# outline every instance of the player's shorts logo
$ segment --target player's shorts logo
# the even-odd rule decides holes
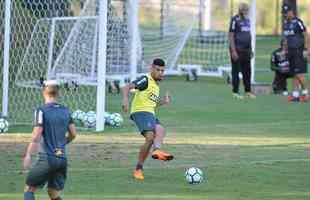
[[[54,152],[55,156],[57,156],[58,157],[63,155],[64,154],[62,149],[58,148],[56,148]]]

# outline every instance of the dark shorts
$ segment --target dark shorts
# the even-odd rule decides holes
[[[272,86],[274,93],[282,93],[282,92],[287,90],[287,80],[288,78],[292,78],[293,76],[292,74],[288,73],[284,73],[276,71],[275,70],[275,75],[274,79],[272,83]]]
[[[303,56],[303,48],[292,48],[288,49],[288,58],[290,65],[290,69],[292,74],[302,74],[307,73],[307,58],[306,60]]]
[[[64,188],[67,172],[67,160],[64,158],[58,158],[53,156],[53,157],[45,155],[40,155],[37,160],[31,168],[26,178],[26,184],[30,186],[37,187],[42,187],[47,183],[48,188],[52,188],[56,190],[63,190]]]
[[[130,117],[135,123],[141,134],[143,134],[148,131],[155,131],[155,128],[157,124],[160,124],[159,120],[157,119],[153,113],[147,112],[135,112],[130,115]]]

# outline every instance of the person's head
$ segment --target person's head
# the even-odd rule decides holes
[[[282,39],[281,40],[280,44],[282,49],[287,50],[288,48],[287,40],[284,38]]]
[[[240,3],[239,6],[239,15],[243,17],[244,17],[248,16],[249,8],[248,4],[243,2],[244,3]]]
[[[44,81],[43,86],[43,91],[42,89],[43,96],[45,101],[52,100],[56,100],[59,94],[59,85],[56,80],[46,80],[48,81]]]
[[[152,78],[156,81],[160,81],[163,80],[165,68],[165,61],[159,58],[155,58],[157,59],[154,59],[152,64],[151,67],[151,74]]]
[[[285,20],[290,20],[294,17],[294,13],[292,7],[290,5],[284,4],[282,8],[282,13]]]

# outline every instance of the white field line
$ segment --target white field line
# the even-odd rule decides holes
[[[197,199],[201,200],[202,199],[206,199],[208,198],[204,195],[197,195],[193,196],[192,194],[184,195],[185,194],[174,195],[160,194],[160,198],[157,194],[148,194],[150,195],[142,194],[133,194],[121,195],[115,194],[115,195],[95,194],[67,194],[64,190],[64,194],[62,196],[66,198],[66,199],[71,198],[69,199],[74,198],[75,200],[86,199],[103,199],[107,200],[124,199],[135,199],[133,200],[140,199],[181,199],[188,200]],[[0,193],[0,197],[21,197],[22,195],[23,194],[4,193]],[[38,193],[37,197],[45,197],[45,195],[39,195]]]
[[[239,165],[250,165],[265,164],[284,163],[305,162],[310,162],[310,159],[301,158],[297,158],[295,159],[291,159],[263,160],[252,161],[239,163],[235,165],[241,166]],[[132,170],[132,167],[115,167],[89,168],[73,168],[69,167],[68,170],[70,172],[80,172],[101,171],[113,171],[128,170]],[[190,164],[177,164],[177,166],[174,165],[157,166],[156,167],[152,166],[145,166],[145,169],[149,170],[154,169],[185,169],[192,165]],[[199,165],[200,168],[207,168],[219,166],[234,166],[234,164],[227,164],[216,162],[218,163],[213,164],[203,165]],[[21,170],[13,169],[15,170],[9,170],[10,172],[21,173]]]

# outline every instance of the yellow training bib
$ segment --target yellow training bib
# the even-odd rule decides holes
[[[131,113],[138,112],[150,112],[154,114],[155,114],[155,108],[159,102],[160,101],[159,92],[160,92],[159,87],[155,80],[149,75],[147,77],[148,84],[147,82],[147,88],[141,91],[140,90],[136,90],[131,106]]]

